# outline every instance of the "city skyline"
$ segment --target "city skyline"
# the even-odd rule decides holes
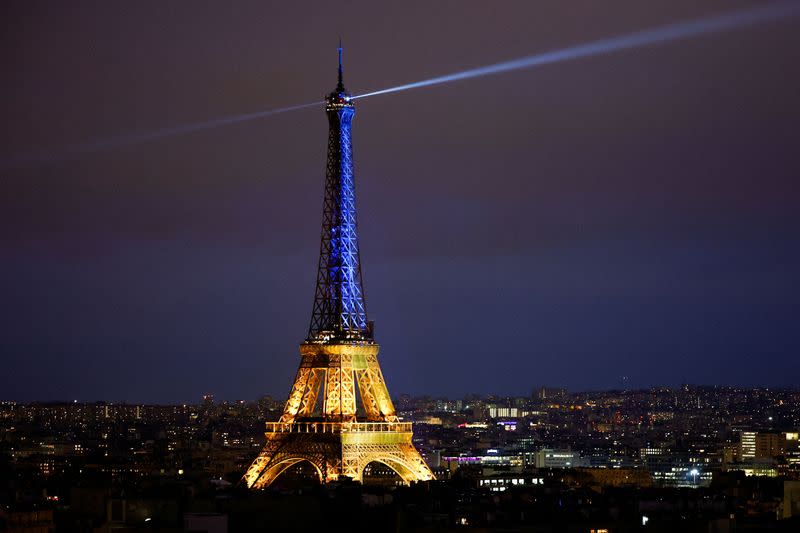
[[[462,395],[412,394],[402,391],[392,395],[393,402],[407,399],[451,402],[476,400],[501,404],[507,401],[536,399],[542,401],[541,390],[577,397],[601,395],[636,395],[648,393],[679,393],[685,389],[698,390],[708,393],[716,391],[723,393],[769,392],[794,393],[800,391],[800,386],[772,387],[758,387],[711,385],[686,383],[677,386],[657,385],[645,388],[626,389],[618,388],[587,390],[571,390],[565,387],[548,385],[534,386],[527,393],[521,394],[499,391],[487,393],[469,392]],[[119,400],[102,398],[80,400],[63,398],[25,401],[11,398],[0,398],[1,403],[24,406],[47,405],[101,405],[134,407],[139,406],[171,407],[200,405],[209,401],[219,405],[254,404],[267,399],[277,406],[283,406],[286,390],[274,393],[266,392],[254,398],[232,398],[222,397],[212,391],[207,391],[201,396],[178,402],[154,402]]]
[[[252,531],[270,529],[328,529],[345,521],[347,530],[428,530],[420,522],[467,526],[494,526],[511,531],[630,530],[647,521],[648,530],[671,531],[678,521],[685,532],[705,532],[721,523],[731,530],[796,531],[800,513],[800,391],[683,386],[676,389],[575,394],[558,389],[544,389],[525,397],[445,399],[398,397],[395,406],[403,424],[414,425],[413,443],[437,479],[405,484],[403,470],[374,456],[363,472],[320,486],[320,475],[304,460],[282,472],[271,487],[252,491],[241,486],[243,472],[269,439],[270,427],[285,409],[281,397],[228,404],[208,395],[190,405],[28,404],[0,401],[0,517],[7,524],[32,523],[61,530],[73,525],[91,523],[97,527],[143,526],[141,530],[196,531]],[[315,445],[304,457],[313,460],[319,452]],[[312,436],[301,430],[297,438]],[[29,490],[12,490],[22,484]]]
[[[788,50],[798,43],[797,21],[788,20],[697,39],[392,96],[359,102],[359,129],[354,135],[365,287],[392,396],[402,392],[450,396],[505,390],[519,393],[543,382],[580,391],[699,383],[711,385],[790,386],[800,381],[800,336],[794,323],[800,255],[797,243],[795,124],[800,115],[796,94],[800,81]],[[311,296],[324,163],[325,124],[317,109],[68,159],[3,170],[2,225],[3,355],[10,370],[0,380],[4,400],[99,399],[179,404],[212,390],[229,399],[283,396],[294,372]],[[727,2],[650,10],[622,1],[615,10],[583,6],[598,24],[589,29],[554,3],[476,22],[472,3],[457,12],[436,6],[421,20],[415,9],[365,8],[317,32],[302,44],[291,32],[301,15],[284,5],[267,15],[252,6],[218,20],[210,10],[165,9],[145,40],[134,38],[138,22],[153,15],[153,6],[131,6],[125,17],[113,8],[7,8],[18,25],[1,60],[21,74],[1,94],[0,115],[6,119],[2,159],[45,146],[62,146],[87,138],[300,102],[328,88],[337,33],[346,36],[348,86],[366,90],[479,64],[726,11]],[[413,24],[418,35],[408,40],[386,30]],[[60,99],[48,99],[48,80],[56,80]],[[185,30],[179,41],[173,32],[179,17]],[[437,28],[444,19],[452,22],[448,35]]]

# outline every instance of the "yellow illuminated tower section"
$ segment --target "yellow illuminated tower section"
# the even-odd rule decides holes
[[[329,134],[321,245],[315,296],[308,336],[300,346],[300,366],[281,418],[266,424],[266,445],[241,479],[252,490],[267,487],[285,470],[304,460],[314,466],[322,482],[329,482],[345,476],[361,482],[366,465],[375,460],[389,466],[407,483],[433,479],[432,473],[412,443],[412,423],[398,420],[378,362],[379,345],[374,341],[372,323],[368,321],[362,283],[357,231],[351,129],[355,108],[343,85],[340,46],[338,85],[327,97],[325,108],[329,124]]]

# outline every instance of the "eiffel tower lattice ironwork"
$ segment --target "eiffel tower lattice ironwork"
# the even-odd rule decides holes
[[[326,98],[329,133],[322,235],[316,289],[308,337],[300,346],[301,363],[280,421],[267,423],[266,443],[241,480],[252,490],[267,487],[285,470],[302,461],[312,463],[322,482],[330,482],[344,476],[361,481],[366,465],[375,460],[389,466],[407,483],[433,479],[432,473],[412,443],[412,424],[398,420],[378,362],[379,345],[374,342],[372,323],[367,320],[359,257],[351,136],[351,125],[355,111],[352,99],[343,86],[340,44],[338,86]],[[359,396],[363,413],[356,405]]]

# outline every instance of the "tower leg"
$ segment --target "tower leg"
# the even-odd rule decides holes
[[[257,489],[268,487],[287,469],[302,461],[307,461],[313,465],[319,476],[320,482],[325,483],[336,480],[341,474],[342,465],[341,456],[341,443],[337,435],[324,435],[316,433],[277,433],[267,433],[267,442],[257,458],[253,462],[241,480],[248,488]]]
[[[407,483],[418,481],[425,481],[434,479],[431,471],[411,442],[411,432],[378,432],[367,431],[342,433],[342,474],[358,481],[363,481],[363,473],[365,468],[369,463],[374,461],[382,463],[390,467]]]

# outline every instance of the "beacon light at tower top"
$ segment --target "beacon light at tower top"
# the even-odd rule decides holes
[[[327,101],[327,105],[331,108],[348,106],[352,106],[353,97],[349,95],[339,95],[335,96],[331,95]]]
[[[327,97],[326,96],[325,105],[326,111],[338,110],[347,107],[353,107],[353,97],[348,94],[335,94],[333,93]]]
[[[354,100],[507,72],[531,68],[646,46],[654,45],[753,26],[759,24],[791,19],[800,16],[800,1],[795,0],[761,4],[757,6],[702,18],[685,21],[533,55],[510,60],[387,88],[372,91],[352,96],[339,87],[325,99],[326,108],[335,109],[352,106]],[[241,114],[150,131],[127,134],[69,146],[58,151],[22,154],[0,162],[0,167],[14,167],[30,163],[62,160],[82,154],[93,153],[129,145],[153,141],[172,136],[179,135],[270,117],[274,115],[316,107],[321,103],[317,101],[298,105]]]

